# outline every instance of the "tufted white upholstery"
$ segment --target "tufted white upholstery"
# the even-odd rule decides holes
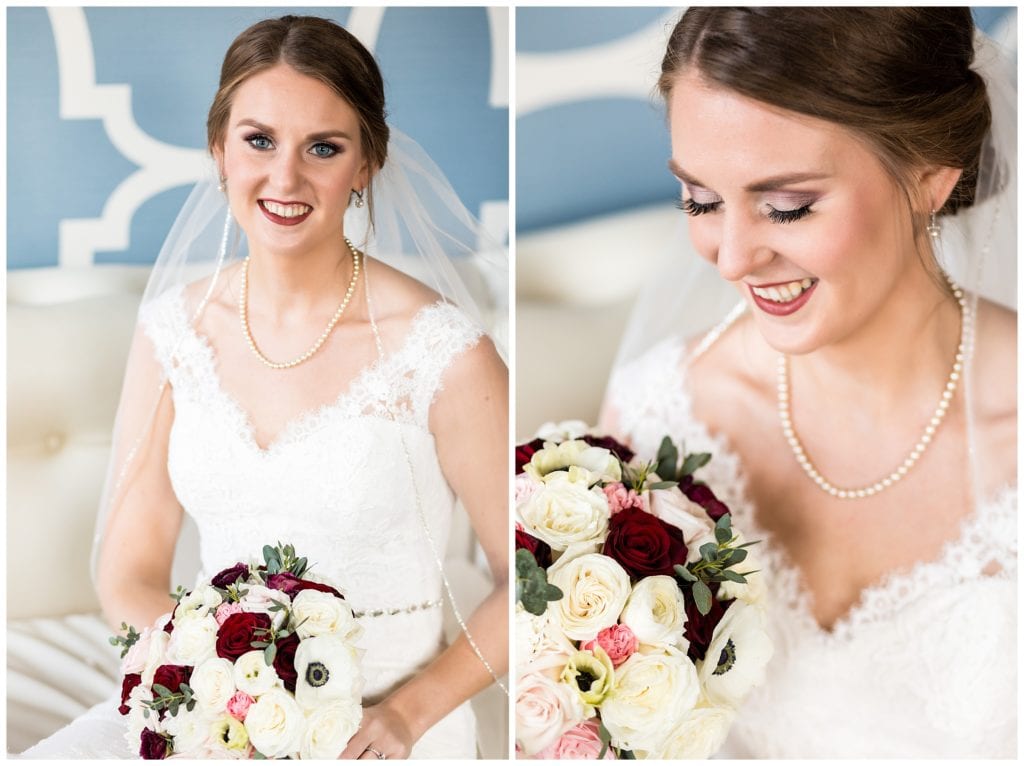
[[[110,448],[110,437],[132,330],[149,269],[143,267],[105,265],[79,269],[52,268],[8,272],[8,450],[7,525],[8,641],[7,728],[9,752],[21,752],[118,688],[117,653],[105,641],[110,632],[98,617],[99,605],[89,577],[89,558],[95,517]],[[446,566],[461,608],[466,614],[488,593],[490,580],[476,558],[476,543],[464,513],[456,515]],[[473,700],[480,727],[480,752],[486,758],[507,756],[508,721],[504,695],[494,686]],[[192,583],[198,560],[195,529],[188,523],[179,546],[173,582]],[[453,616],[446,612],[446,629],[452,638],[459,632]]]

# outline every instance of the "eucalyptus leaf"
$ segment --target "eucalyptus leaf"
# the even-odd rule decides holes
[[[741,574],[730,569],[726,569],[720,574],[727,580],[738,583],[746,583],[745,577]]]
[[[712,454],[706,453],[694,453],[686,456],[678,475],[681,478],[690,475],[700,468],[707,464],[711,460]]]
[[[674,565],[674,570],[679,577],[689,582],[693,582],[698,579],[684,566],[676,564],[678,565]]]
[[[708,586],[702,581],[699,580],[693,583],[692,590],[694,602],[700,614],[705,616],[711,611],[712,601],[712,594]]]
[[[742,562],[747,558],[748,552],[743,549],[737,548],[732,550],[731,549],[727,558],[727,566],[732,566]]]
[[[267,666],[272,666],[276,657],[277,649],[276,644],[271,643],[264,649],[264,660]]]
[[[153,692],[154,692],[160,697],[170,696],[172,694],[169,688],[161,684],[154,684],[152,687]]]
[[[708,542],[702,545],[699,550],[703,560],[710,563],[717,559],[718,548],[715,543]]]
[[[657,453],[657,464],[655,469],[659,476],[667,479],[672,478],[674,479],[677,475],[676,471],[678,462],[678,450],[670,438],[667,436],[662,440]]]
[[[674,481],[660,481],[649,485],[648,489],[653,490],[659,490],[670,489],[678,486],[678,482]]]
[[[715,531],[715,537],[718,543],[723,545],[729,542],[732,537],[732,533],[730,529],[716,526]]]

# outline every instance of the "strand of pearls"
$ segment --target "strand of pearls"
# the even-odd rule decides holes
[[[240,322],[249,347],[262,363],[273,369],[287,369],[303,363],[313,356],[322,346],[342,316],[354,293],[360,270],[360,254],[348,238],[344,240],[352,254],[353,271],[351,279],[341,303],[326,327],[311,348],[294,360],[287,362],[274,362],[267,358],[258,348],[252,336],[248,320],[247,303],[247,282],[249,263],[249,256],[245,259],[242,271],[242,279],[238,305]]]
[[[798,463],[808,477],[822,490],[832,496],[841,499],[850,499],[870,497],[890,487],[904,478],[926,450],[945,416],[956,391],[963,368],[967,340],[971,335],[972,318],[967,306],[963,291],[946,275],[954,296],[960,308],[961,320],[961,335],[954,362],[938,404],[921,437],[901,464],[892,472],[872,485],[856,488],[841,488],[832,483],[819,472],[808,456],[794,429],[790,409],[790,389],[788,377],[788,361],[785,355],[779,355],[777,383],[778,410],[783,433]]]

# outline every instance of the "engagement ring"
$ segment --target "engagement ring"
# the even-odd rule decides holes
[[[381,752],[370,746],[367,746],[364,752],[371,752],[375,755],[378,760],[386,760],[387,756]]]

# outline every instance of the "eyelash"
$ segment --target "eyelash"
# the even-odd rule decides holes
[[[321,159],[328,159],[341,151],[337,145],[327,141],[319,141],[311,147],[311,152],[315,156]],[[259,151],[266,151],[271,147],[265,146],[257,146],[255,142],[261,140],[273,143],[269,136],[259,133],[246,136],[245,140],[250,146]],[[317,154],[312,150],[323,145],[331,150],[330,154],[323,155]]]
[[[782,224],[798,221],[811,213],[811,205],[807,204],[799,208],[791,210],[777,210],[770,207],[767,217],[771,222]],[[692,197],[681,201],[677,201],[676,206],[689,216],[696,216],[716,211],[720,205],[721,201],[709,203],[698,203]]]

